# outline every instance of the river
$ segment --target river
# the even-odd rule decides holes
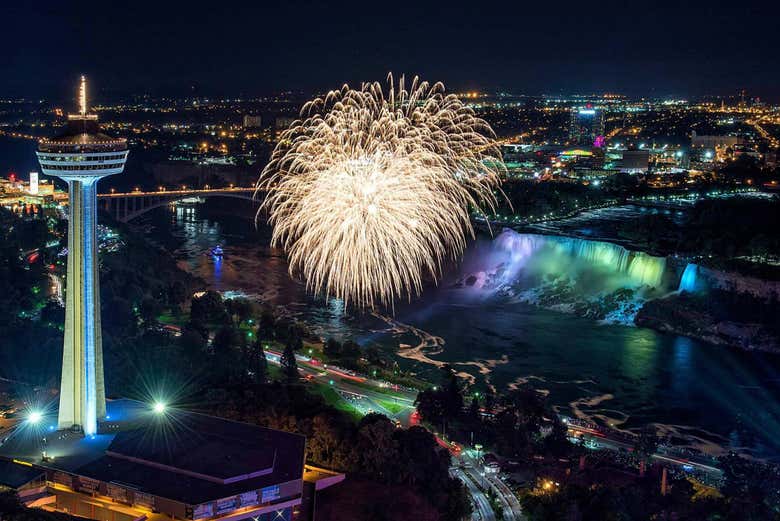
[[[283,254],[268,247],[270,232],[267,228],[255,229],[252,221],[236,217],[215,217],[202,206],[179,205],[173,210],[165,208],[148,213],[140,224],[151,225],[151,237],[172,247],[181,266],[220,291],[235,291],[277,306],[309,324],[321,337],[353,338],[363,345],[375,345],[396,357],[400,365],[424,376],[435,376],[437,364],[449,362],[468,380],[483,388],[488,384],[500,389],[527,382],[548,392],[551,401],[565,414],[579,416],[620,429],[633,429],[650,422],[672,435],[679,444],[716,451],[733,448],[780,462],[780,357],[734,350],[641,328],[615,324],[534,306],[510,291],[499,291],[475,297],[451,284],[463,276],[464,267],[481,261],[484,249],[493,247],[491,238],[481,238],[472,243],[462,266],[453,266],[440,287],[428,289],[418,300],[397,306],[394,314],[357,317],[345,312],[338,301],[323,302],[308,296],[299,282],[291,280]],[[534,231],[543,234],[562,233],[590,239],[610,239],[610,223],[654,210],[630,206],[591,211],[566,220],[534,226]],[[0,137],[1,169],[23,174],[35,168],[34,143]],[[222,244],[227,254],[217,263],[204,253],[215,244]],[[593,279],[597,282],[620,280],[611,277]]]
[[[635,429],[647,423],[655,424],[661,433],[669,434],[677,444],[711,452],[734,448],[767,459],[780,459],[780,357],[714,346],[683,337],[631,326],[613,324],[535,306],[504,290],[475,296],[456,283],[496,240],[484,236],[471,243],[462,265],[451,269],[440,286],[428,288],[419,299],[397,306],[394,314],[353,316],[337,301],[324,302],[307,296],[301,283],[291,280],[283,254],[269,247],[270,229],[256,229],[248,219],[214,215],[201,205],[180,205],[172,209],[159,209],[147,215],[143,222],[153,226],[152,237],[170,243],[181,266],[220,291],[235,292],[281,307],[289,314],[307,322],[321,337],[353,338],[362,345],[375,345],[396,357],[400,365],[424,376],[434,376],[437,366],[447,361],[467,380],[482,388],[489,384],[502,389],[527,382],[549,393],[549,398],[562,413],[585,418],[619,429]],[[225,257],[217,262],[204,252],[217,243],[224,246]],[[589,221],[577,221],[588,228],[598,228],[599,213],[591,213]],[[605,218],[615,218],[616,209],[604,211]]]

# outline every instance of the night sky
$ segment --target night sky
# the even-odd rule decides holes
[[[72,2],[3,2],[0,11],[4,50],[0,55],[0,95],[68,98],[78,73],[87,73],[103,98],[126,94],[258,95],[281,90],[317,91],[370,79],[382,79],[390,70],[444,81],[451,90],[468,89],[501,90],[517,94],[616,92],[631,95],[733,95],[740,89],[773,101],[780,99],[780,36],[776,30],[780,19],[780,2],[715,2],[660,5],[656,2],[493,2],[476,0],[466,4],[455,2],[330,2],[256,1],[250,6],[231,5],[230,1],[152,2],[105,1],[97,5]]]

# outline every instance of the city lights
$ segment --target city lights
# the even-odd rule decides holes
[[[776,392],[780,363],[780,74],[775,26],[780,6],[682,6],[672,12],[656,6],[477,4],[473,10],[444,5],[250,3],[214,12],[200,5],[160,6],[136,12],[121,3],[102,3],[99,15],[78,6],[52,10],[36,2],[16,2],[4,26],[9,58],[0,62],[0,266],[0,488],[11,517],[201,520],[422,519],[774,519],[780,511],[780,403]],[[444,83],[382,73],[390,68],[447,78]],[[90,70],[90,85],[74,65]]]

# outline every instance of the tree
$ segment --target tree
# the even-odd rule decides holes
[[[647,424],[640,432],[634,441],[634,453],[642,460],[647,460],[656,452],[659,441],[654,428]]]
[[[41,219],[32,219],[30,220],[19,220],[12,229],[12,235],[21,249],[26,250],[40,249],[45,247],[49,237],[49,233],[47,225],[45,221]]]
[[[247,372],[242,361],[242,354],[244,349],[243,338],[233,326],[225,326],[216,333],[212,342],[210,355],[211,359],[210,375],[212,380],[218,382],[236,383],[245,381],[247,377]]]
[[[242,298],[233,298],[225,301],[225,307],[228,313],[232,315],[236,318],[238,323],[244,322],[251,317],[252,311],[252,306],[249,300]]]
[[[192,321],[198,324],[221,323],[225,323],[226,313],[222,298],[219,293],[212,291],[208,291],[199,297],[192,299],[190,313],[190,317]]]
[[[256,383],[263,384],[267,382],[268,376],[268,362],[264,351],[262,347],[262,343],[258,340],[246,350],[246,366],[251,375],[254,382]]]
[[[496,397],[494,393],[490,388],[484,394],[484,407],[487,412],[492,414]]]
[[[212,351],[215,353],[238,347],[240,342],[240,335],[236,328],[232,326],[224,326],[217,331],[212,342]]]
[[[358,358],[362,355],[362,351],[359,345],[355,341],[349,340],[344,342],[342,346],[342,358],[353,359],[353,360]]]
[[[49,300],[41,311],[41,319],[43,322],[51,324],[55,326],[64,326],[65,314],[65,309],[60,303],[55,300]]]
[[[470,422],[474,423],[478,423],[480,419],[480,405],[479,400],[476,396],[470,401],[469,412],[468,417]]]
[[[271,310],[266,308],[262,311],[260,319],[259,330],[258,332],[259,338],[270,339],[274,339],[275,316]]]
[[[472,512],[472,508],[469,497],[464,484],[458,478],[449,478],[446,488],[446,498],[440,508],[442,513],[443,519],[455,520],[467,519]]]
[[[446,418],[451,419],[456,419],[462,412],[464,404],[460,383],[452,367],[448,363],[442,367],[442,377],[443,381],[442,388],[443,412]]]
[[[190,327],[185,327],[179,339],[180,351],[188,367],[190,372],[208,367],[206,359],[206,353],[207,341],[203,331]]]
[[[162,307],[158,300],[150,297],[145,297],[141,302],[139,309],[141,318],[143,319],[145,323],[151,323],[155,322],[162,311]]]
[[[307,450],[309,458],[313,461],[328,468],[342,470],[352,470],[349,452],[352,445],[347,438],[351,433],[346,426],[340,423],[339,418],[328,414],[322,413],[315,416],[312,421],[312,435],[307,438]]]
[[[187,289],[183,282],[176,280],[169,285],[167,297],[169,306],[173,306],[181,304],[187,297]]]
[[[437,424],[443,420],[444,416],[444,406],[441,392],[431,389],[427,389],[419,392],[415,401],[415,405],[423,420],[430,423]]]
[[[286,345],[280,360],[280,363],[283,375],[289,380],[295,380],[299,378],[299,372],[295,355],[295,351],[292,343],[288,341]]]
[[[132,336],[137,328],[137,320],[130,302],[123,298],[118,296],[110,299],[104,299],[101,301],[103,309],[110,309],[111,313],[103,313],[101,317],[104,331],[108,330],[109,332],[119,334],[128,337]]]
[[[336,340],[332,338],[328,338],[325,343],[323,349],[323,353],[327,356],[335,359],[341,357],[341,353],[342,347],[340,343]]]
[[[385,483],[392,483],[398,478],[397,465],[399,456],[398,449],[398,444],[395,438],[397,428],[384,416],[370,413],[361,420],[358,430],[357,439],[355,443],[355,452],[357,456],[359,471],[367,476]]]

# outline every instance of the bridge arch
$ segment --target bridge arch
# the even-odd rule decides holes
[[[154,209],[165,206],[178,201],[191,198],[201,198],[220,197],[256,201],[255,190],[251,189],[209,190],[200,190],[188,192],[167,193],[161,192],[147,193],[135,192],[127,194],[98,194],[99,207],[111,214],[119,221],[125,223],[137,218]]]

